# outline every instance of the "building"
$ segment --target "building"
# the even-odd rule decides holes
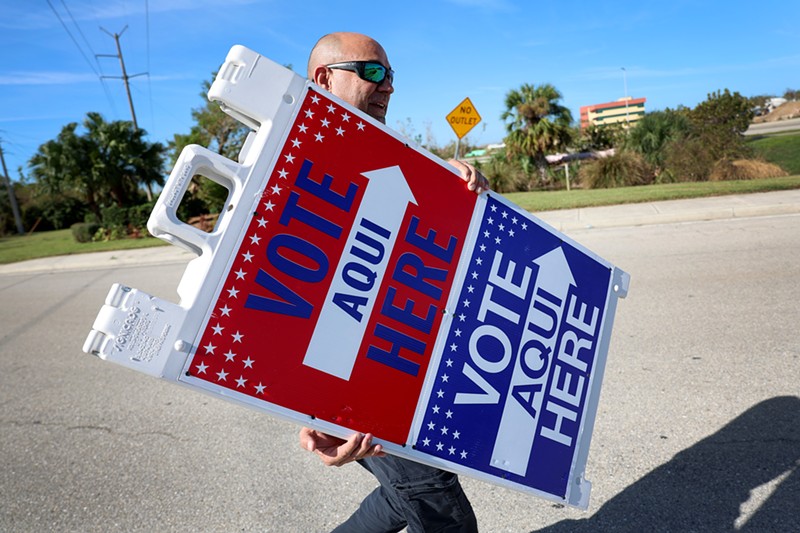
[[[598,126],[617,123],[626,124],[633,124],[642,118],[645,113],[645,106],[646,98],[635,98],[628,97],[612,102],[583,106],[580,109],[580,123],[582,129],[587,127],[593,124]]]

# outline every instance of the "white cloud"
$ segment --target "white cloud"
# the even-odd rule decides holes
[[[96,82],[98,79],[96,75],[89,73],[79,73],[52,71],[43,71],[39,72],[13,72],[0,75],[0,85],[66,85],[82,83]]]

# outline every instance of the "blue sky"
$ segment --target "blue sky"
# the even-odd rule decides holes
[[[783,0],[747,1],[613,1],[605,2],[494,0],[408,0],[401,2],[237,0],[0,0],[0,137],[12,180],[41,144],[56,137],[64,124],[82,121],[89,111],[98,111],[108,120],[131,119],[122,81],[99,76],[120,76],[119,60],[94,55],[116,53],[114,39],[105,32],[122,33],[120,40],[128,74],[148,73],[130,81],[139,126],[147,130],[149,140],[164,142],[191,128],[191,110],[202,105],[201,86],[221,64],[232,44],[242,44],[303,74],[309,49],[322,34],[338,30],[358,31],[373,36],[385,46],[397,77],[386,125],[414,134],[431,135],[440,146],[456,138],[444,117],[467,96],[484,119],[467,137],[472,144],[498,143],[506,135],[501,115],[506,93],[525,84],[553,83],[577,121],[580,106],[616,100],[624,95],[647,98],[647,111],[684,105],[692,107],[718,89],[730,88],[746,96],[765,94],[782,95],[786,88],[800,89],[800,2]]]

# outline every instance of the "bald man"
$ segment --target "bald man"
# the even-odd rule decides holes
[[[373,445],[371,434],[355,433],[347,441],[304,427],[299,434],[301,447],[317,454],[327,466],[340,466],[356,460],[379,480],[380,486],[367,496],[353,515],[336,529],[335,533],[365,533],[398,532],[407,526],[409,533],[454,532],[476,532],[477,524],[473,510],[455,474],[404,459],[385,454],[380,444]],[[313,48],[308,62],[308,78],[323,88],[357,108],[384,123],[393,89],[393,72],[385,50],[377,41],[363,34],[340,32],[323,36]],[[461,161],[451,160],[450,164],[457,168],[469,189],[479,193],[488,188],[488,180],[473,167]]]

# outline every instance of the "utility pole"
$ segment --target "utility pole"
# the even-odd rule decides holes
[[[627,73],[625,67],[620,67],[623,72],[624,84],[624,94],[626,113],[626,128],[630,127],[629,126],[629,111],[628,102],[627,79]]]
[[[141,73],[130,76],[127,74],[119,40],[120,36],[128,29],[127,24],[119,34],[115,33],[113,34],[101,27],[100,29],[116,40],[117,55],[101,54],[97,54],[97,57],[115,57],[119,59],[121,68],[122,76],[100,76],[103,78],[107,78],[122,79],[125,85],[128,100],[133,123],[135,129],[138,130],[138,126],[128,80],[133,77],[144,75],[145,73]]]
[[[0,160],[2,163],[4,182],[7,188],[9,200],[16,225],[18,234],[22,235],[24,234],[24,230],[16,197],[7,171],[2,145],[0,142]]]

